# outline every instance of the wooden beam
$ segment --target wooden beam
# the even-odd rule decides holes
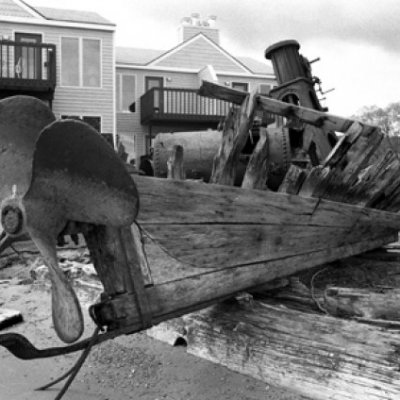
[[[257,189],[264,190],[267,188],[268,166],[268,154],[269,145],[267,133],[265,128],[260,128],[260,134],[259,139],[255,148],[252,154],[248,163],[244,177],[242,183],[242,189]]]
[[[364,252],[397,240],[397,232],[388,236],[377,237],[337,247],[286,258],[284,262],[280,260],[272,261],[263,264],[239,267],[231,269],[214,269],[204,270],[204,274],[197,268],[185,267],[193,272],[181,278],[177,276],[175,280],[157,284],[156,279],[154,285],[145,288],[153,325],[188,313],[202,309],[212,304],[232,297],[237,293],[263,286],[267,283],[281,277],[291,275],[308,268],[341,258]],[[134,303],[128,301],[124,306],[124,310],[130,317],[127,329],[131,332],[142,329],[142,323],[141,318]]]
[[[210,81],[203,80],[200,88],[198,92],[201,96],[207,97],[216,98],[238,105],[241,105],[245,99],[248,93],[242,91],[236,90],[229,87],[223,86],[217,83],[214,83]]]
[[[235,181],[237,166],[239,162],[239,158],[249,136],[249,131],[253,123],[255,112],[255,98],[256,92],[254,91],[246,95],[240,107],[231,109],[230,113],[225,121],[220,149],[214,160],[213,169],[210,182],[225,185],[233,185]]]
[[[400,338],[397,332],[385,331],[377,327],[323,315],[306,313],[284,307],[279,304],[254,301],[250,304],[222,304],[195,314],[185,317],[186,339],[188,344],[187,351],[192,354],[226,366],[233,370],[259,379],[271,384],[288,388],[304,396],[318,400],[339,400],[360,399],[367,400],[398,399],[400,391],[400,373],[398,367],[400,361],[397,349],[400,345]]]
[[[400,301],[400,289],[392,288],[384,288],[380,287],[376,288],[356,288],[331,286],[326,289],[324,295],[324,304],[331,314],[352,317],[360,317],[372,319],[397,320],[400,328],[400,311],[399,307]]]
[[[259,94],[257,97],[258,106],[268,112],[290,118],[295,117],[305,122],[318,127],[324,126],[327,130],[332,130],[338,132],[346,132],[355,121],[323,112],[286,103],[278,100],[272,99],[264,95]],[[203,81],[199,93],[205,96],[220,99],[231,102],[235,104],[242,104],[243,95],[239,96],[236,90],[224,87],[218,84],[206,81]]]
[[[172,179],[181,180],[185,179],[185,175],[183,163],[183,154],[184,150],[181,145],[174,145],[169,158],[167,162],[168,179]]]

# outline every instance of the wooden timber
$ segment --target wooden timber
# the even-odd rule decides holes
[[[380,250],[344,260],[340,265],[327,265],[319,269],[318,290],[314,293],[331,315],[317,313],[316,300],[311,297],[309,288],[299,281],[291,279],[292,285],[283,284],[283,289],[273,291],[251,301],[230,301],[168,322],[150,330],[149,335],[172,345],[186,340],[188,353],[228,367],[233,370],[259,379],[269,384],[281,386],[310,398],[321,400],[351,400],[355,399],[376,400],[394,400],[400,397],[399,347],[400,343],[400,318],[396,305],[398,301],[398,289],[387,289],[379,294],[379,284],[387,283],[390,276],[397,276],[400,270],[399,255]],[[345,273],[347,281],[361,285],[368,283],[376,285],[376,290],[357,288],[326,289],[331,295],[326,303],[320,290],[329,282],[342,281]],[[349,310],[357,310],[359,318],[355,320],[337,318],[337,314],[343,316],[343,301],[341,310],[335,308],[331,301],[333,297],[337,298],[355,295]],[[384,298],[391,300],[389,307],[383,303]],[[398,321],[384,321],[385,316]],[[304,276],[302,280],[306,282],[311,279]],[[315,270],[309,275],[317,276]],[[398,278],[394,283],[400,285]],[[384,314],[385,309],[391,313]]]
[[[400,373],[398,368],[400,339],[398,332],[385,331],[378,327],[324,315],[310,314],[287,308],[275,303],[254,302],[250,305],[227,304],[219,305],[187,317],[185,327],[189,353],[229,367],[235,371],[255,377],[271,384],[285,387],[311,398],[321,400],[351,400],[355,399],[372,400],[394,400],[400,397]]]

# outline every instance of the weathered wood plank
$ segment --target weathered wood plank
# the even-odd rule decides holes
[[[186,181],[177,181],[139,176],[134,177],[140,194],[141,204],[138,219],[141,224],[151,223],[164,224],[242,224],[317,225],[317,226],[338,227],[351,226],[355,220],[389,228],[397,228],[400,224],[400,216],[394,213],[388,213],[377,210],[312,198],[305,198],[267,191],[257,190],[245,190],[235,187]]]
[[[383,137],[382,133],[376,128],[372,128],[368,126],[364,126],[358,123],[353,123],[347,132],[336,145],[330,154],[321,166],[314,167],[305,180],[304,184],[299,191],[300,196],[320,197],[336,201],[342,201],[346,203],[351,203],[356,201],[349,192],[358,179],[360,172],[367,167],[372,155],[382,141]],[[369,182],[372,187],[375,182]]]
[[[314,226],[307,227],[291,225],[260,225],[253,224],[249,225],[241,224],[237,225],[225,224],[174,225],[173,231],[169,225],[151,224],[142,224],[142,229],[179,261],[198,268],[224,268],[261,263],[288,257],[356,242],[364,237],[370,237],[372,231],[378,235],[389,231],[385,228],[378,228],[368,225],[364,226],[355,222],[353,226],[345,228]]]
[[[269,144],[266,129],[264,128],[260,128],[260,133],[259,140],[251,156],[243,179],[242,186],[243,189],[258,189],[262,190],[266,189],[267,185],[268,169],[268,154]]]
[[[372,237],[366,240],[334,248],[331,248],[277,260],[273,260],[267,263],[226,269],[203,270],[188,266],[187,270],[192,270],[192,275],[186,275],[181,278],[177,276],[175,281],[168,281],[158,285],[156,280],[154,286],[146,287],[146,292],[154,324],[188,313],[201,309],[211,304],[231,297],[237,293],[262,286],[275,279],[294,274],[305,269],[344,257],[358,254],[394,241],[398,237],[395,235]],[[132,330],[141,327],[140,316],[135,317],[136,310],[134,304],[126,304],[127,310],[132,317],[130,321]]]
[[[332,286],[326,289],[324,295],[324,306],[332,315],[345,315],[351,317],[355,316],[373,319],[400,320],[400,289],[390,288],[353,288]]]
[[[194,267],[192,276],[186,275],[173,281],[168,281],[158,285],[156,281],[154,285],[145,288],[151,319],[153,325],[202,309],[212,304],[232,297],[237,293],[262,287],[267,283],[281,277],[293,274],[310,267],[335,260],[339,257],[344,257],[358,254],[394,241],[396,236],[392,235],[381,237],[371,238],[365,241],[343,246],[301,255],[254,266],[246,266],[229,270],[200,270]],[[124,306],[124,311],[129,317],[129,323],[126,327],[127,332],[131,333],[137,330],[143,329],[142,319],[135,302],[126,302]]]
[[[300,119],[307,123],[320,127],[324,126],[328,130],[340,132],[346,132],[355,121],[323,112],[308,108],[296,106],[258,94],[257,99],[257,104],[267,112],[283,116],[288,118],[295,117]],[[231,102],[235,104],[241,104],[244,97],[242,92],[240,96],[238,91],[234,90],[212,82],[203,81],[199,93],[203,96],[220,99]]]
[[[183,161],[183,153],[184,151],[182,145],[174,145],[169,158],[167,162],[168,179],[175,179],[180,180],[185,179],[185,175]]]
[[[205,97],[218,98],[234,104],[241,105],[245,99],[247,95],[247,93],[224,86],[220,85],[220,84],[209,81],[203,80],[203,81],[198,93],[200,95]]]
[[[398,368],[400,339],[397,332],[383,331],[379,328],[351,321],[343,320],[323,315],[303,313],[273,304],[253,302],[251,306],[235,304],[223,304],[186,317],[188,352],[195,355],[226,366],[238,372],[258,378],[268,383],[285,387],[317,400],[326,400],[330,399],[345,400],[361,399],[370,400],[394,400],[400,397],[400,373]]]
[[[253,123],[255,112],[255,106],[256,92],[254,91],[246,95],[241,106],[231,109],[224,126],[221,145],[217,154],[214,160],[213,169],[210,181],[212,183],[218,183],[224,185],[233,185],[235,181],[237,167],[242,150],[249,136],[249,131]]]
[[[293,195],[297,195],[305,180],[307,176],[307,172],[303,169],[292,164],[286,174],[285,177],[278,190],[281,193],[285,193]]]

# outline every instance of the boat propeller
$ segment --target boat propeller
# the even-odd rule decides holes
[[[139,202],[136,186],[124,166],[111,147],[92,127],[80,121],[74,120],[56,120],[50,109],[40,100],[27,96],[15,96],[0,101],[0,214],[2,231],[0,235],[0,252],[21,236],[28,234],[39,250],[49,270],[52,287],[52,316],[55,329],[60,339],[67,343],[71,343],[79,339],[84,329],[82,312],[75,292],[58,264],[56,249],[57,238],[69,221],[117,227],[128,226],[133,223],[138,211]]]

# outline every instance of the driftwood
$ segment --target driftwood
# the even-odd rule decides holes
[[[317,314],[309,314],[286,308],[276,304],[254,302],[250,305],[220,305],[187,317],[185,327],[189,353],[226,366],[235,371],[255,377],[271,384],[285,387],[311,398],[325,400],[331,399],[342,400],[362,399],[367,400],[397,400],[400,395],[400,373],[398,367],[400,360],[398,349],[400,345],[400,337],[398,332],[385,331],[374,326]]]
[[[399,289],[389,288],[367,288],[330,287],[325,290],[324,297],[326,309],[333,315],[344,315],[376,320],[381,319],[392,321],[400,321],[400,287]]]
[[[379,292],[378,285],[388,284],[388,279],[400,286],[400,281],[393,280],[400,272],[399,255],[382,250],[343,260],[340,264],[324,266],[301,277],[302,281],[308,282],[314,277],[313,282],[316,286],[312,297],[310,288],[296,278],[278,282],[266,289],[276,289],[250,301],[231,301],[168,322],[151,330],[149,334],[172,345],[186,342],[189,353],[226,366],[230,369],[262,380],[270,384],[284,387],[311,398],[323,400],[346,400],[361,399],[365,400],[398,399],[400,395],[399,349],[400,343],[400,324],[392,319],[399,316],[396,305],[399,299],[399,289],[386,289]],[[344,314],[342,307],[332,307],[352,295],[358,295],[352,305],[358,305],[357,321],[335,317]],[[361,285],[377,285],[376,290],[361,288],[328,288],[324,297],[324,286],[328,281],[339,282],[344,279],[350,284],[357,282]],[[320,313],[316,301],[320,303],[331,315]],[[384,308],[391,310],[394,314],[383,314]],[[385,259],[385,254],[389,257],[383,262],[376,259],[380,256]],[[331,303],[332,298],[339,299],[335,304]],[[385,299],[393,301],[385,306]]]

